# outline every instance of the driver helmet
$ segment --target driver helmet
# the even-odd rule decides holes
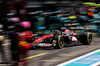
[[[60,31],[65,31],[67,28],[64,27],[60,27]]]
[[[22,21],[21,23],[20,21],[20,26],[23,26],[25,28],[31,28],[31,23],[28,21]]]
[[[17,26],[16,24],[15,28],[17,31],[22,31],[27,30],[31,28],[31,23],[28,21],[24,21],[20,22]]]

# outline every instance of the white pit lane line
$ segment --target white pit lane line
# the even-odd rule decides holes
[[[96,66],[100,65],[100,61],[96,63],[90,66]]]
[[[99,49],[97,50],[96,50],[86,54],[76,58],[65,62],[57,65],[55,66],[67,66],[67,65],[70,66],[72,66],[70,64],[78,61],[78,60],[82,61],[80,59],[87,57],[89,56],[90,57],[89,55],[92,55],[96,53],[96,52],[100,52],[100,49]],[[100,65],[100,61],[100,57],[96,59],[99,59],[99,61],[95,62],[97,63],[92,63],[89,65],[85,65],[88,66],[96,66]],[[77,65],[80,66],[84,66],[82,65]],[[98,55],[99,57],[100,55],[100,54]],[[93,58],[92,60],[94,60]],[[91,60],[89,61],[91,62]],[[86,58],[86,59],[87,59],[88,58]],[[84,63],[83,62],[83,64],[84,64]],[[69,64],[70,65],[68,65],[68,64]],[[74,66],[74,65],[73,64],[73,66]],[[76,66],[76,65],[75,64],[75,66]]]

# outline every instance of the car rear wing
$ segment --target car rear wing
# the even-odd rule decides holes
[[[86,27],[70,27],[69,29],[73,32],[77,33],[79,35],[85,31],[86,31]]]
[[[69,27],[70,30],[85,30],[87,28],[85,27]]]

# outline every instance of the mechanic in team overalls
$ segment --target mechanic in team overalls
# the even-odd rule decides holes
[[[8,62],[6,58],[3,46],[2,42],[4,39],[4,35],[5,35],[4,31],[4,27],[2,23],[0,23],[0,50],[1,58],[3,62],[0,63],[7,63]]]
[[[33,46],[29,43],[32,42],[33,38],[33,35],[31,31],[29,31],[29,29],[31,26],[30,22],[26,21],[24,22],[20,22],[18,26],[17,24],[15,28],[16,29],[16,33],[14,34],[12,39],[11,42],[12,58],[12,59],[14,62],[14,66],[19,66],[19,63],[23,64],[20,66],[27,66],[28,60],[26,57],[28,56],[28,50]]]

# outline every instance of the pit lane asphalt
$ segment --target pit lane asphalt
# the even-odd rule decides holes
[[[31,59],[29,61],[29,65],[27,66],[54,66],[61,63],[69,60],[77,57],[85,54],[94,50],[99,49],[100,49],[100,37],[93,37],[93,41],[91,45],[82,45],[69,47],[65,47],[62,49],[56,49],[52,50],[44,49],[39,48],[41,49],[30,50],[30,51],[29,54],[30,52],[30,57],[27,58]]]
[[[100,37],[93,37],[93,41],[91,45],[82,45],[69,47],[65,47],[62,49],[58,49],[50,50],[39,48],[41,49],[31,50],[29,52],[30,56],[27,58],[29,58],[29,62],[28,66],[54,66],[61,63],[72,59],[80,56],[92,51],[98,49],[100,49]],[[10,52],[9,48],[10,42],[10,40],[6,39],[8,40],[6,40],[2,43],[5,43],[3,45],[6,53],[6,57],[7,59],[11,59],[11,56],[9,52]],[[1,56],[0,58],[1,60]]]

